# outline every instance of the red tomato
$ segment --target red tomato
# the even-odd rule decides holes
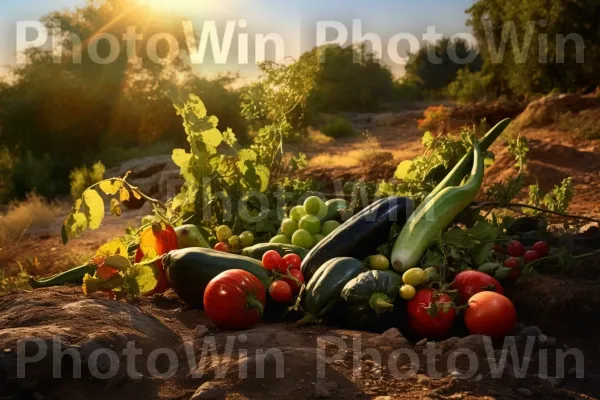
[[[222,252],[229,253],[231,253],[231,249],[229,245],[228,244],[223,242],[218,242],[220,243],[215,244],[214,249],[215,250]]]
[[[247,329],[257,322],[262,316],[266,302],[266,291],[260,280],[250,273],[243,270],[235,269],[226,271],[218,275],[210,281],[205,290],[203,301],[205,311],[211,320],[219,327],[225,329]]]
[[[446,311],[442,309],[442,304],[452,304],[451,298],[447,294],[438,292],[428,288],[425,288],[418,291],[415,297],[408,302],[407,308],[409,316],[409,324],[416,333],[428,338],[437,338],[442,337],[448,333],[452,327],[456,316],[456,311],[452,308]]]
[[[524,262],[529,263],[534,261],[540,258],[540,257],[537,251],[533,250],[528,250],[530,251],[526,251],[523,257]]]
[[[465,322],[467,327],[471,334],[477,334],[488,335],[495,339],[501,339],[511,333],[516,323],[516,310],[512,302],[506,297],[500,293],[486,291],[476,294],[469,300],[467,309],[465,312]]]
[[[495,244],[494,246],[493,244],[492,250],[498,253],[504,254],[505,251],[503,246],[499,244]]]
[[[277,302],[282,303],[289,303],[292,301],[293,293],[291,288],[289,284],[282,280],[277,280],[272,282],[269,288],[269,293],[271,297]]]
[[[263,265],[266,269],[271,270],[278,269],[282,259],[280,255],[277,251],[273,250],[269,250],[263,254],[262,261]]]
[[[285,277],[281,279],[291,287],[293,294],[297,294],[300,290],[300,285],[295,281],[289,277]],[[305,282],[305,280],[301,270],[297,269],[293,268],[295,269],[290,269],[286,272],[291,275],[301,283],[301,284]]]
[[[284,274],[290,269],[300,269],[302,261],[298,255],[294,254],[287,254],[282,258],[280,263],[277,269],[280,273]]]
[[[537,241],[533,246],[533,250],[534,250],[540,255],[538,256],[544,257],[548,255],[550,250],[550,247],[548,243],[544,241]]]
[[[494,291],[503,294],[504,292],[503,288],[499,282],[493,277],[480,271],[472,270],[466,270],[468,271],[463,271],[457,274],[451,286],[451,288],[458,290],[459,299],[461,303],[467,303],[470,298],[475,294],[487,290]]]
[[[521,262],[519,258],[513,257],[509,257],[503,262],[504,267],[512,269],[511,273],[509,274],[508,279],[513,281],[517,280],[520,276],[521,272],[519,267]]]
[[[510,241],[507,247],[507,252],[509,256],[514,257],[521,257],[523,256],[525,252],[525,248],[522,243],[516,240]]]
[[[178,249],[178,243],[177,234],[171,226],[163,223],[156,223],[143,231],[140,235],[140,245],[137,250],[135,256],[135,263],[141,262],[145,255],[143,249],[153,249],[157,255],[163,255],[173,250]],[[154,264],[159,269],[157,285],[153,291],[146,294],[151,295],[157,293],[163,293],[170,287],[163,266],[162,262],[159,258]]]

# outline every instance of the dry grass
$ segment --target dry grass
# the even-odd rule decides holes
[[[555,115],[554,118],[556,122],[556,127],[560,130],[567,132],[574,132],[578,138],[587,139],[600,139],[600,127],[598,124],[598,117],[600,114],[597,110],[585,110],[578,113],[569,111]]]
[[[11,204],[8,209],[4,214],[0,214],[0,248],[19,240],[24,234],[33,230],[48,228],[53,224],[62,212],[61,208],[58,204],[49,202],[37,195],[30,195],[27,199],[21,202]]]

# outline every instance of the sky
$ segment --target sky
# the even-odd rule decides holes
[[[343,24],[348,33],[347,44],[351,42],[354,33],[358,39],[358,29],[352,29],[353,20],[358,19],[362,22],[362,34],[375,33],[381,38],[383,60],[398,77],[403,73],[403,65],[395,54],[403,58],[408,50],[408,40],[400,40],[394,50],[387,50],[393,35],[404,33],[415,35],[420,40],[430,26],[435,26],[436,33],[447,36],[470,31],[465,25],[467,18],[465,10],[471,6],[473,0],[258,0],[140,0],[162,10],[175,12],[192,21],[195,30],[202,30],[206,21],[217,21],[219,29],[224,28],[226,21],[246,20],[246,28],[236,27],[232,49],[237,49],[238,33],[248,33],[250,38],[250,59],[247,65],[240,65],[236,50],[223,64],[217,64],[207,57],[204,63],[195,66],[199,72],[208,75],[226,71],[237,72],[243,77],[252,78],[258,73],[255,63],[253,42],[254,35],[276,33],[283,38],[285,56],[297,57],[304,51],[311,49],[317,44],[317,22],[332,21]],[[74,7],[84,4],[86,0],[1,0],[0,5],[0,64],[5,72],[5,67],[16,63],[16,40],[17,22],[37,20],[51,11]],[[328,32],[330,41],[337,31],[332,27]],[[267,57],[275,58],[275,50],[267,50]]]

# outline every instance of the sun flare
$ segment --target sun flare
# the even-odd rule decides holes
[[[200,7],[198,1],[180,0],[176,1],[170,0],[137,0],[142,4],[150,6],[158,10],[165,11],[172,11],[176,12]]]

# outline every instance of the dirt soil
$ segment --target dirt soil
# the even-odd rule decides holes
[[[524,378],[511,377],[510,363],[500,379],[491,377],[488,360],[500,354],[486,352],[481,337],[450,338],[434,344],[442,352],[434,363],[443,376],[436,378],[428,374],[424,351],[427,344],[409,342],[396,332],[377,334],[342,330],[324,326],[298,327],[292,322],[265,323],[247,332],[225,332],[216,330],[202,311],[186,309],[173,292],[130,303],[108,301],[99,294],[85,299],[78,288],[43,289],[30,293],[14,293],[0,296],[0,399],[74,399],[78,398],[157,399],[261,399],[285,397],[291,399],[333,398],[348,399],[388,398],[409,399],[600,399],[600,347],[597,332],[599,328],[600,280],[599,265],[586,267],[585,278],[572,271],[561,276],[540,276],[535,282],[507,288],[519,312],[520,323],[516,332],[521,363],[528,358],[533,362]],[[566,132],[545,128],[522,132],[530,141],[530,180],[548,189],[565,177],[572,176],[577,191],[570,212],[600,217],[599,187],[594,183],[600,181],[600,143],[569,137]],[[339,139],[332,145],[304,149],[313,158],[305,174],[321,179],[390,179],[400,161],[421,154],[421,133],[416,129],[416,120],[422,116],[422,109],[398,113],[392,124],[372,128],[371,133],[391,156],[383,155],[379,162],[368,164],[355,160],[365,148],[362,138]],[[122,235],[127,225],[137,225],[141,213],[128,210],[121,219],[110,217],[100,230],[86,233],[65,247],[60,244],[59,222],[50,230],[29,233],[14,246],[0,250],[0,267],[7,273],[18,271],[17,261],[21,261],[29,273],[42,276],[63,270],[83,261],[108,239]],[[18,339],[30,336],[51,340],[52,335],[61,335],[61,349],[75,348],[82,353],[83,379],[52,379],[52,364],[45,358],[29,367],[25,379],[14,378]],[[132,339],[144,353],[135,362],[143,377],[134,380],[121,370],[111,379],[95,379],[85,366],[94,364],[100,372],[107,372],[106,364],[89,362],[90,349],[110,348],[119,354]],[[230,363],[222,371],[208,365],[201,376],[192,376],[184,343],[191,342],[193,367],[205,346],[213,340],[220,355],[227,350],[227,338],[233,342],[232,355],[221,359]],[[148,370],[148,355],[156,348],[171,349],[180,365],[169,378],[152,377]],[[513,162],[501,145],[495,145],[496,163],[487,172],[486,184],[510,177]],[[577,376],[572,357],[566,357],[564,378],[554,378],[557,350],[580,349],[585,359],[583,376]],[[272,357],[266,357],[264,378],[257,378],[257,349],[280,349],[284,357],[283,378],[277,378],[277,364]],[[473,377],[465,379],[466,361],[456,353],[460,349],[472,349],[481,367]],[[169,369],[168,354],[156,358],[159,372],[165,373]],[[536,338],[533,353],[524,354],[528,334]],[[542,377],[540,357],[549,358],[548,379]],[[416,363],[405,356],[389,358],[412,349],[419,356]],[[383,356],[381,362],[363,353],[370,346]],[[341,358],[322,364],[323,351],[326,357],[338,353]],[[351,344],[360,337],[363,351],[354,351]],[[405,375],[402,379],[392,377],[390,368],[396,368]],[[448,368],[448,357],[459,357],[455,368]],[[63,359],[61,364],[67,376],[72,365]],[[319,378],[317,365],[324,365],[325,378]],[[239,377],[240,368],[247,368],[247,378]],[[348,351],[339,351],[345,342]],[[353,371],[353,362],[362,369]]]

